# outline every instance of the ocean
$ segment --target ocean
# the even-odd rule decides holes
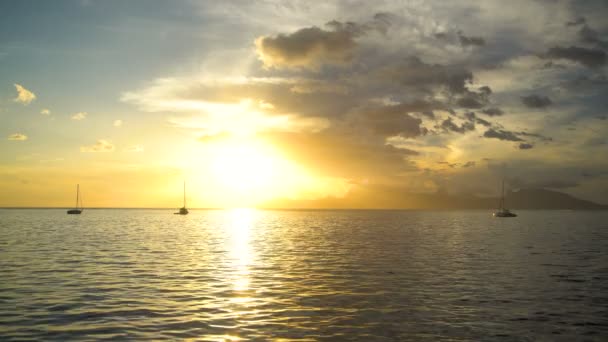
[[[0,209],[0,340],[81,341],[106,340],[303,341],[608,341],[608,211],[518,211],[518,218],[493,218],[490,211],[368,211],[364,210],[272,211],[243,209],[221,210],[192,210],[189,216],[173,215],[173,210],[85,210],[82,215],[68,215],[60,209]]]

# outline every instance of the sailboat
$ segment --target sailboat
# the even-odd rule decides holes
[[[186,191],[185,180],[184,183],[184,192],[183,207],[179,209],[179,211],[173,214],[180,215],[188,215],[189,212],[187,208],[186,207]]]
[[[67,212],[67,214],[81,214],[83,210],[82,203],[79,192],[79,184],[77,184],[77,188],[76,205],[74,209],[69,209]]]
[[[493,213],[494,218],[495,217],[516,217],[517,215],[509,210],[509,209],[505,208],[504,185],[504,180],[503,178],[502,185],[502,191],[501,198],[499,204],[499,209]]]

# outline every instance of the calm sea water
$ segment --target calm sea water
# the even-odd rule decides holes
[[[63,210],[0,210],[0,340],[178,340],[222,341],[226,340],[375,341],[608,341],[608,212],[546,211],[520,211],[517,219],[494,219],[488,211],[266,211],[239,210],[195,211],[184,217],[165,210],[87,210],[80,216],[67,216]]]

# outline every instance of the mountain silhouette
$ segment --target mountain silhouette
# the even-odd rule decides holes
[[[360,188],[353,191],[343,198],[332,197],[310,200],[277,199],[265,203],[261,208],[310,209],[495,209],[498,205],[499,197],[483,197],[471,195],[454,195],[443,192],[425,194],[404,192],[394,188],[372,187],[374,188]],[[508,192],[505,199],[506,207],[512,209],[576,209],[591,210],[608,209],[608,206],[577,198],[568,194],[556,191],[544,189],[521,189],[516,191]]]

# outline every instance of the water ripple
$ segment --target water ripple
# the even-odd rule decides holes
[[[89,210],[79,217],[72,217],[59,210],[0,210],[0,340],[87,340],[318,341],[538,341],[602,341],[608,334],[608,228],[608,212],[523,212],[514,220],[496,220],[483,211],[449,212],[385,211],[193,211],[188,217],[176,217],[162,210]]]

